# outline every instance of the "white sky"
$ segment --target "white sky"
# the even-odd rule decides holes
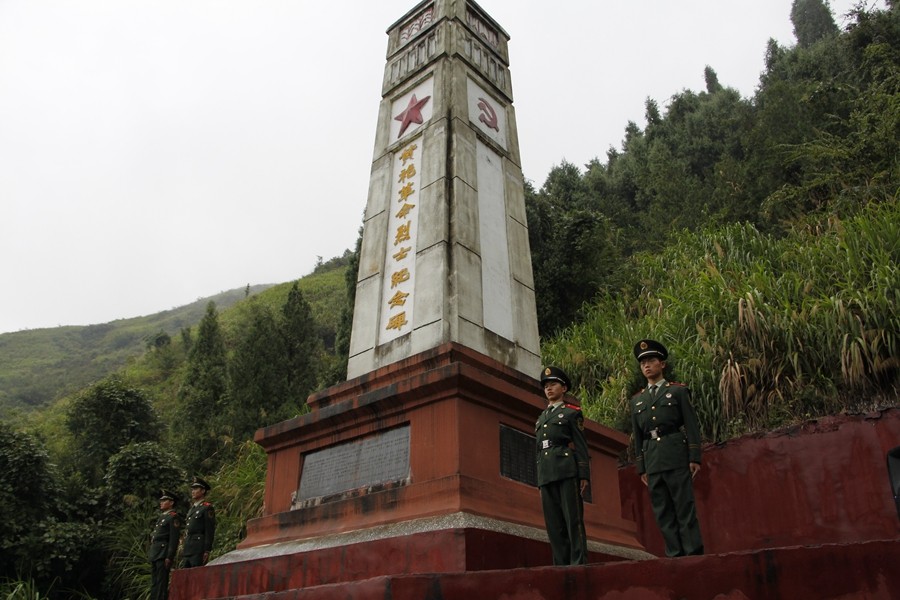
[[[154,313],[247,284],[287,282],[311,272],[317,256],[332,258],[354,245],[366,199],[387,42],[385,29],[418,3],[411,0],[0,0],[0,332],[64,325],[85,325]],[[552,167],[564,160],[581,165],[619,146],[629,119],[643,126],[644,101],[649,95],[665,107],[669,98],[683,89],[704,90],[704,65],[713,66],[721,83],[751,97],[758,82],[768,38],[793,46],[789,0],[479,0],[479,4],[510,34],[511,72],[524,174],[539,188]],[[833,0],[838,25],[856,0]]]

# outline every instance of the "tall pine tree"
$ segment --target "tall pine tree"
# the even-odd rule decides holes
[[[271,310],[267,305],[250,300],[248,313],[243,321],[238,324],[234,345],[234,351],[229,364],[229,387],[227,415],[229,435],[237,442],[251,438],[257,428],[273,423],[278,417],[278,410],[285,400],[287,381],[285,365],[285,351],[279,326]]]
[[[794,33],[800,47],[809,47],[823,38],[837,34],[838,29],[826,0],[794,0],[790,16],[793,26]]]
[[[187,371],[179,395],[179,411],[173,427],[176,439],[176,446],[182,462],[191,473],[202,470],[207,471],[217,466],[216,453],[221,446],[222,425],[220,415],[226,402],[227,379],[225,342],[220,327],[215,303],[211,301],[207,304],[206,312],[198,327],[197,339],[193,342],[187,361]]]
[[[286,394],[284,410],[295,413],[304,409],[307,396],[315,389],[319,378],[317,371],[321,344],[317,335],[310,305],[303,295],[297,282],[294,281],[282,310],[282,340],[285,356]]]

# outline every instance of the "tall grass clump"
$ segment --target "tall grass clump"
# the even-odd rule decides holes
[[[630,267],[635,272],[630,286],[617,295],[606,294],[584,310],[584,319],[543,344],[544,362],[559,364],[572,375],[588,417],[626,431],[629,426],[627,399],[644,384],[631,351],[634,343],[645,336],[660,340],[669,348],[673,379],[688,383],[706,440],[719,441],[748,432],[768,429],[827,414],[896,405],[900,383],[900,319],[896,310],[900,288],[900,206],[896,200],[867,206],[854,216],[841,220],[834,216],[809,219],[806,225],[779,239],[742,223],[693,234],[686,234],[660,254],[635,256]]]
[[[210,493],[210,498],[215,505],[217,522],[216,541],[211,558],[234,550],[239,542],[245,538],[247,521],[262,515],[265,486],[267,459],[264,449],[252,440],[247,440],[239,445],[235,461],[221,468],[213,480],[214,489]]]

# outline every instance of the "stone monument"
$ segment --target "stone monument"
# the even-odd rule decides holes
[[[347,382],[309,397],[310,413],[257,431],[256,440],[268,453],[264,515],[247,523],[247,536],[237,550],[216,559],[199,574],[176,571],[173,598],[226,597],[408,573],[460,572],[552,564],[536,481],[534,424],[545,403],[537,379],[541,368],[535,302],[506,32],[473,0],[424,0],[391,26],[360,259]],[[584,508],[591,560],[616,560],[642,554],[634,522],[621,515],[616,461],[628,442],[625,435],[588,421],[585,429],[591,455],[593,496]]]
[[[350,379],[450,341],[474,350],[533,377],[540,370],[540,351],[517,133],[508,63],[507,34],[474,3],[458,2],[424,2],[388,30],[390,38],[361,253],[348,371]]]

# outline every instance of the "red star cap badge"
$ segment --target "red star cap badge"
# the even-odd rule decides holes
[[[398,136],[398,140],[403,135],[411,123],[421,124],[424,122],[421,112],[422,107],[430,100],[430,96],[427,96],[421,100],[418,100],[415,94],[413,94],[406,109],[393,119],[402,122]]]

